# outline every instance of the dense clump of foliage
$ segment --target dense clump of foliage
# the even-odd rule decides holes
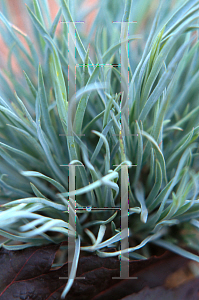
[[[0,110],[0,234],[2,238],[1,246],[12,250],[66,241],[69,235],[76,236],[77,241],[71,278],[75,276],[80,250],[92,252],[104,257],[128,253],[131,259],[150,257],[150,244],[152,243],[199,262],[199,257],[185,250],[185,246],[199,251],[197,231],[199,226],[199,206],[198,193],[199,171],[198,148],[199,122],[199,50],[198,31],[199,1],[177,1],[171,11],[171,1],[161,1],[156,11],[152,10],[148,13],[148,4],[152,7],[153,1],[99,1],[99,8],[97,16],[87,36],[83,30],[74,20],[82,20],[88,11],[79,12],[78,7],[81,1],[60,0],[60,9],[52,23],[50,16],[47,1],[32,0],[27,2],[27,7],[33,26],[35,38],[34,42],[24,33],[10,23],[6,8],[6,2],[2,2],[2,10],[0,14],[2,38],[10,49],[6,71],[1,69]],[[120,252],[121,228],[120,230],[120,213],[116,210],[91,210],[94,208],[121,208],[121,170],[123,165],[128,166],[127,171],[129,198],[129,248]],[[123,107],[124,94],[121,90],[121,74],[120,65],[124,51],[120,53],[121,45],[129,42],[128,70],[128,102],[129,114],[126,128],[131,133],[122,137],[120,119]],[[76,165],[76,191],[69,193],[69,165]],[[128,22],[136,20],[137,24],[129,24],[129,36],[126,31],[121,34],[121,24],[114,24],[113,20]],[[71,37],[76,44],[76,57],[70,56],[68,41],[69,28]],[[69,205],[76,215],[77,232],[69,223]],[[11,61],[14,55],[24,75],[14,74]],[[19,34],[23,36],[28,46],[28,51],[19,38]],[[62,28],[60,35],[54,34],[59,23]],[[108,247],[117,248],[115,252],[106,251]],[[68,283],[63,294],[67,292],[72,283]],[[79,210],[86,207],[92,208],[86,210]],[[76,205],[73,197],[76,193]]]

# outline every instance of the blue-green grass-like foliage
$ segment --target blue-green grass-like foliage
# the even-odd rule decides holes
[[[71,275],[62,295],[64,298],[71,286],[76,272],[80,250],[92,252],[102,257],[116,256],[129,252],[130,258],[145,259],[150,256],[150,243],[157,245],[199,262],[199,257],[184,249],[189,248],[198,251],[199,205],[198,190],[199,180],[198,140],[199,130],[199,42],[198,38],[199,0],[175,1],[160,1],[159,6],[155,7],[155,1],[115,1],[107,0],[99,1],[98,13],[89,33],[85,34],[81,26],[74,23],[76,43],[76,94],[72,98],[69,106],[68,75],[68,23],[59,23],[60,19],[65,22],[83,19],[90,11],[90,7],[80,12],[78,8],[81,1],[59,0],[60,8],[54,20],[51,20],[47,1],[29,0],[27,10],[33,26],[34,42],[25,34],[17,29],[10,21],[5,1],[1,1],[0,24],[1,34],[9,50],[7,68],[0,71],[0,225],[1,247],[12,250],[52,243],[60,243],[68,239],[68,235],[76,236],[69,223],[68,208],[68,198],[76,193],[76,207],[120,207],[121,173],[122,165],[128,165],[129,213],[129,239],[136,241],[137,245],[121,251],[119,242],[121,238],[120,215],[117,211],[97,211],[87,210],[77,211],[77,239]],[[115,66],[120,63],[120,25],[111,21],[132,21],[136,19],[137,24],[129,25],[129,128],[131,135],[118,139],[120,131],[121,98],[120,87],[120,68]],[[69,193],[68,168],[68,163],[76,165],[76,191]],[[67,136],[74,100],[76,100],[75,121],[75,135]],[[14,55],[23,74],[15,74],[12,68],[11,60]],[[19,38],[19,34],[23,36],[28,46],[29,52]],[[60,35],[54,34],[58,25],[62,27]],[[106,251],[108,246],[118,249],[114,252]]]

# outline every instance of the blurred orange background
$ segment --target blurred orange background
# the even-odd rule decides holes
[[[22,0],[6,0],[9,13],[10,17],[9,22],[16,26],[25,33],[34,41],[34,37],[31,31],[30,18],[26,7]],[[99,0],[82,0],[82,5],[80,6],[80,10],[85,8],[89,6],[94,8],[85,19],[85,27],[86,32],[88,32],[95,18],[97,13],[97,9],[95,7],[98,1]],[[1,58],[0,63],[0,67],[1,69],[5,68],[9,51],[2,38],[0,34],[0,45],[1,43],[0,54]],[[51,18],[53,21],[59,9],[56,0],[48,0],[51,16]],[[17,72],[18,67],[16,61],[14,57],[12,57],[12,62],[13,72]],[[28,46],[27,46],[23,37],[18,34],[18,36],[24,44],[28,51]],[[56,33],[58,33],[61,28],[61,24],[58,24]],[[1,11],[1,5],[0,8]]]

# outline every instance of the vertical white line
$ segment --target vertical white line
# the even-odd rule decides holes
[[[128,39],[128,22],[121,22],[121,91],[123,95],[121,103],[121,131],[122,135],[121,137],[125,144],[125,136],[129,134],[128,126],[124,126],[128,124],[128,41],[122,44],[122,41]],[[128,179],[128,165],[123,165],[121,169],[121,250],[129,248],[128,237]],[[121,256],[121,278],[129,278],[129,256],[130,255],[126,254]]]
[[[73,258],[75,251],[76,230],[76,208],[75,195],[70,197],[69,198],[68,202],[69,206],[69,224],[73,229],[75,232],[75,236],[69,236],[68,234],[68,277],[69,275],[71,270]],[[75,165],[70,165],[69,168],[69,193],[75,190]]]
[[[129,95],[128,86],[128,41],[124,42],[123,41],[123,40],[127,40],[128,36],[128,22],[121,22],[121,92],[123,92],[123,95],[121,105],[121,118],[122,136],[130,135],[129,134],[128,126],[125,126],[125,124],[128,125],[128,93]]]
[[[129,72],[128,68],[129,64],[128,47],[128,32],[129,22],[121,22],[121,91],[122,95],[121,108],[121,137],[118,137],[123,139],[123,142],[125,142],[124,137],[130,135],[129,128],[129,117],[128,108],[129,86]],[[121,251],[125,249],[129,248],[128,235],[129,235],[128,220],[129,205],[128,196],[128,166],[124,164],[121,168]],[[129,253],[124,254],[126,255],[121,255],[121,271],[119,279],[130,279],[129,274]],[[136,279],[134,276],[132,279]],[[123,41],[126,40],[126,42]]]
[[[128,211],[129,207],[128,200],[128,166],[126,165],[122,165],[121,170],[121,250],[127,249],[129,248],[128,237]],[[122,256],[121,257],[121,278],[125,278],[125,279],[129,277],[129,255],[128,253]]]
[[[73,136],[73,124],[72,124],[74,119],[76,108],[74,104],[73,109],[72,111],[71,106],[71,100],[72,98],[75,94],[75,62],[75,42],[73,39],[75,36],[75,27],[73,22],[68,23],[69,27],[69,31],[68,52],[68,60],[69,62],[68,67],[69,65],[68,72],[69,70],[68,77],[69,100],[68,119],[68,138]],[[69,222],[70,226],[72,226],[75,232],[75,236],[68,236],[68,277],[69,275],[71,270],[73,258],[75,252],[76,230],[76,209],[75,194],[74,196],[69,197]],[[75,166],[70,164],[69,169],[69,192],[70,192],[75,190]]]
[[[76,68],[75,59],[75,46],[76,48],[75,42],[73,39],[75,36],[75,27],[73,22],[69,22],[68,24],[69,26],[69,30],[68,49],[68,62],[69,60],[68,69],[68,79],[69,101],[68,120],[68,134],[69,136],[73,136],[73,128],[72,123],[74,119],[76,108],[76,106],[71,104],[70,106],[72,97],[75,95],[75,66]],[[71,106],[74,108],[72,110]],[[74,130],[75,132],[75,127]]]

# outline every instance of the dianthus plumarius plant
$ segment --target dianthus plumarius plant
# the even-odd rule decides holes
[[[68,240],[68,236],[76,239],[76,244],[70,278],[63,292],[63,298],[67,294],[75,277],[80,251],[92,252],[102,257],[108,257],[129,254],[130,259],[145,259],[150,256],[151,244],[162,247],[199,262],[199,256],[192,253],[191,249],[198,251],[199,205],[198,193],[199,173],[198,146],[199,124],[199,43],[198,39],[199,1],[174,1],[160,1],[152,20],[147,12],[149,3],[153,8],[153,1],[119,1],[103,0],[98,3],[98,13],[90,31],[87,35],[75,21],[82,21],[90,9],[80,12],[78,8],[81,1],[72,1],[60,0],[60,8],[54,20],[51,20],[47,1],[28,0],[27,8],[34,30],[34,43],[29,37],[10,22],[5,2],[1,0],[2,10],[0,14],[2,38],[10,49],[6,69],[1,71],[0,110],[0,183],[1,190],[0,223],[1,246],[10,250],[15,250],[52,243],[60,243]],[[129,206],[128,213],[125,217],[128,221],[129,247],[120,250],[121,239],[126,238],[121,229],[122,185],[127,186]],[[75,165],[75,190],[70,188],[70,168]],[[11,61],[13,55],[23,73],[14,74]],[[128,79],[122,74],[122,61],[128,70]],[[123,125],[121,119],[126,107],[124,103],[128,105],[126,120]],[[140,23],[144,27],[142,36],[136,34]],[[124,23],[128,24],[128,34],[121,30]],[[75,226],[71,226],[70,219],[71,215],[75,216]],[[120,89],[124,82],[128,88],[128,93]],[[28,48],[19,40],[19,35],[23,36]],[[55,34],[57,26],[61,26],[60,35]],[[70,48],[75,46],[75,56]]]

